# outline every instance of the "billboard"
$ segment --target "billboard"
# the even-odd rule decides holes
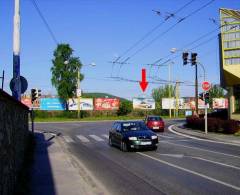
[[[182,98],[178,99],[178,109],[186,109],[186,110],[190,109],[194,110],[195,108],[195,99],[194,97],[190,97],[188,98]],[[177,102],[176,99],[172,98],[162,98],[162,109],[176,109]],[[204,109],[205,107],[205,102],[203,100],[199,99],[198,100],[198,108],[200,109]]]
[[[222,98],[213,98],[212,105],[214,110],[215,109],[227,109],[228,107],[228,99]]]
[[[118,98],[95,98],[94,101],[94,109],[97,110],[117,110],[119,109],[120,101]]]
[[[27,98],[21,98],[21,103],[22,103],[30,108],[32,107],[32,105],[31,98],[29,97],[25,97]]]
[[[155,100],[151,98],[133,98],[133,109],[145,109],[143,110],[151,109],[155,109]]]
[[[93,99],[91,98],[79,98],[79,106],[80,110],[93,110]],[[68,102],[69,110],[78,110],[78,98],[71,98],[73,99],[69,99]]]
[[[59,98],[41,98],[40,101],[40,110],[51,110],[49,111],[53,110],[52,111],[60,110],[64,110],[66,109],[66,105],[63,99]]]

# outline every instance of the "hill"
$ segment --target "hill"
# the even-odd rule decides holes
[[[124,98],[119,97],[106,93],[102,93],[94,92],[92,93],[83,93],[82,96],[84,98],[106,98],[104,97],[111,98],[119,98],[121,102],[122,101],[130,101]]]

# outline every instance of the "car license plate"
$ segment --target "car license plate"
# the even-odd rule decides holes
[[[151,142],[141,142],[140,145],[151,145]]]
[[[159,127],[153,127],[153,129],[159,129]]]

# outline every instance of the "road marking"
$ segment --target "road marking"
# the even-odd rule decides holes
[[[63,136],[63,139],[68,143],[73,143],[75,141],[69,136]]]
[[[85,137],[86,136],[80,135],[75,136],[81,141],[85,143],[88,142],[90,142],[90,140]]]
[[[175,138],[173,137],[164,135],[158,134],[156,134],[160,137],[173,139],[171,138]]]
[[[213,178],[197,172],[181,167],[177,165],[175,165],[166,161],[161,160],[157,158],[151,156],[140,152],[136,152],[140,155],[147,157],[151,159],[167,165],[181,170],[192,174],[206,179],[223,185],[234,189],[240,191],[240,187],[236,186],[233,185],[219,180]]]
[[[215,164],[224,166],[239,170],[240,170],[240,167],[238,167],[231,165],[227,164],[214,161],[213,161],[199,157],[191,157],[189,158],[196,159],[208,162],[213,163]]]
[[[236,156],[231,154],[228,154],[224,153],[211,150],[204,149],[195,147],[187,146],[180,144],[173,143],[166,141],[163,142],[174,145],[183,147],[193,149],[204,151],[211,152],[212,153],[219,154],[232,157],[236,158],[240,158],[240,156]]]
[[[159,155],[164,156],[178,158],[182,158],[185,156],[182,154],[164,154],[158,153]]]
[[[109,135],[105,134],[102,134],[102,135],[104,138],[109,139]]]
[[[228,145],[232,145],[240,147],[238,146],[240,146],[239,144],[229,143],[224,142],[220,141],[216,141],[207,139],[203,139],[195,137],[188,135],[186,135],[182,133],[180,133],[172,129],[172,127],[175,125],[172,125],[168,127],[168,130],[173,133],[181,136],[186,137],[197,140],[202,141],[214,143],[218,143]]]
[[[89,135],[90,137],[97,141],[105,141],[103,139],[95,135]]]

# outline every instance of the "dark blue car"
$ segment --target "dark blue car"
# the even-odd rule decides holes
[[[132,149],[150,149],[155,150],[157,149],[158,141],[158,136],[147,127],[143,121],[122,121],[118,122],[115,122],[109,132],[109,145],[112,146],[118,146],[123,151],[128,151]]]

